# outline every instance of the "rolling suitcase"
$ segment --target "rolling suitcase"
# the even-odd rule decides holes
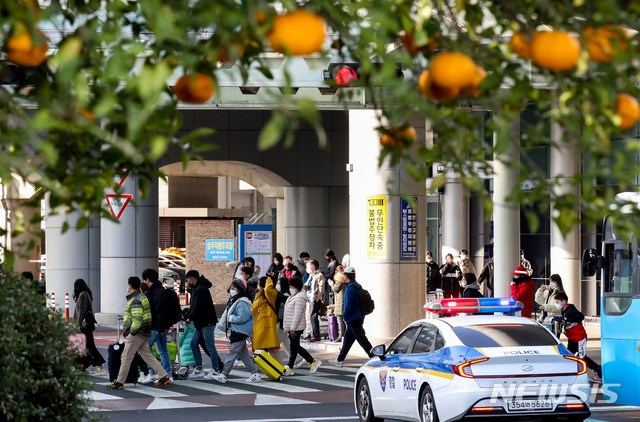
[[[336,315],[330,315],[328,318],[328,336],[330,341],[334,341],[338,338],[339,334],[339,329]]]
[[[254,355],[254,362],[257,368],[265,375],[270,379],[277,381],[281,381],[284,371],[284,367],[265,351],[261,350],[257,350]]]
[[[112,382],[116,379],[120,370],[122,356],[124,349],[124,342],[121,338],[122,328],[121,324],[123,320],[121,316],[118,319],[118,337],[116,343],[109,345],[108,350],[108,360],[107,358],[108,367],[109,381]],[[129,372],[124,383],[137,383],[139,377],[139,373],[141,369],[148,374],[146,364],[137,352],[129,369]]]

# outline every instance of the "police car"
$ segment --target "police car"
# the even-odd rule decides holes
[[[354,394],[357,411],[362,422],[380,421],[384,418],[428,422],[497,418],[511,419],[549,419],[581,421],[589,417],[590,388],[585,362],[571,354],[553,334],[533,320],[516,316],[487,314],[483,315],[454,316],[416,321],[403,330],[387,348],[383,345],[375,347],[372,351],[374,356],[357,372]],[[461,299],[442,299],[427,304],[424,309],[445,315],[491,312],[511,312],[521,309],[521,305],[512,299],[490,298],[465,298]]]

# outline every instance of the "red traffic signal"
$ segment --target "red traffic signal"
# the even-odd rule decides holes
[[[352,81],[356,81],[358,79],[356,71],[351,68],[347,66],[344,66],[337,71],[334,79],[337,84],[342,86],[349,85]]]
[[[354,86],[359,77],[359,63],[331,63],[328,69],[325,73],[324,77],[326,81],[332,81],[332,84],[342,87]]]

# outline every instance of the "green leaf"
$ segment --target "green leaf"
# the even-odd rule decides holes
[[[276,145],[281,139],[287,123],[285,115],[281,112],[275,110],[270,120],[266,124],[260,134],[258,141],[258,148],[263,151]]]

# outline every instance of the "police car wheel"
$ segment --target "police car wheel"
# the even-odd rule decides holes
[[[421,395],[420,406],[420,414],[421,422],[439,422],[439,418],[437,412],[435,404],[435,400],[431,388],[427,385],[423,390]]]
[[[382,421],[382,419],[376,418],[373,413],[371,392],[367,381],[366,377],[362,377],[358,383],[357,390],[357,398],[356,396],[358,413],[361,422],[375,422]]]

